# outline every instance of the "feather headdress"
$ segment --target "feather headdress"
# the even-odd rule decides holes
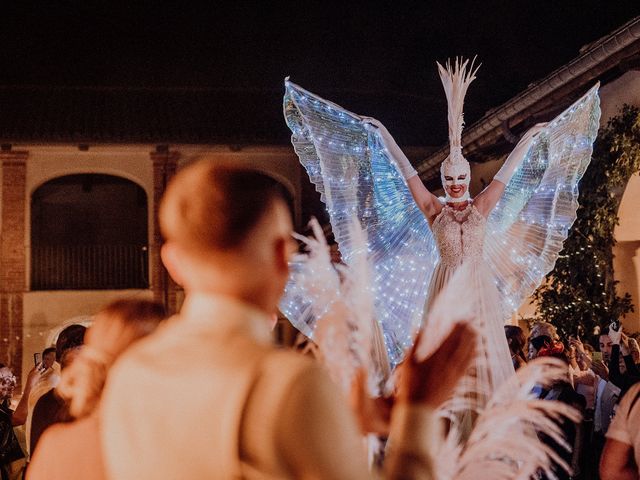
[[[463,197],[452,199],[445,187],[447,202],[465,201],[469,199],[470,165],[462,154],[462,146],[461,139],[464,122],[463,109],[466,92],[469,86],[474,79],[479,66],[474,66],[475,57],[468,70],[467,68],[469,61],[457,57],[453,66],[447,61],[446,68],[437,62],[439,73],[447,97],[450,153],[441,165],[441,178],[443,187],[450,184],[462,183],[467,187]]]
[[[461,137],[464,124],[463,108],[465,95],[469,86],[475,78],[480,65],[475,66],[475,56],[468,70],[467,71],[468,60],[456,57],[455,62],[452,67],[450,60],[447,61],[446,68],[436,61],[439,73],[446,94],[448,109],[448,120],[450,151],[450,160],[457,161],[462,148]]]

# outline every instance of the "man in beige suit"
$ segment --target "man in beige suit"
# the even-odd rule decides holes
[[[160,224],[165,240],[161,258],[175,281],[184,287],[186,296],[181,313],[136,346],[113,367],[103,399],[101,418],[102,439],[108,474],[113,480],[238,478],[359,479],[370,477],[355,417],[320,366],[294,352],[278,350],[271,344],[269,326],[288,276],[288,257],[297,248],[291,237],[292,225],[287,203],[277,183],[267,175],[252,170],[215,164],[204,160],[182,169],[171,182],[160,206]],[[401,378],[391,421],[392,446],[385,467],[387,478],[432,478],[430,443],[438,438],[433,409],[447,397],[473,355],[474,334],[465,326],[458,325],[435,353],[425,361],[419,361],[411,354]]]

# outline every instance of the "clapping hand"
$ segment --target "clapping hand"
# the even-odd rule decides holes
[[[403,364],[398,387],[398,401],[412,403],[424,404],[436,408],[449,398],[458,382],[465,373],[476,353],[476,342],[477,336],[473,328],[466,323],[456,323],[451,331],[436,350],[432,354],[421,360],[416,359],[416,353],[420,344],[421,332],[417,337]]]
[[[372,433],[382,436],[388,436],[390,429],[391,411],[393,406],[394,400],[392,396],[371,397],[368,393],[367,388],[367,374],[365,369],[359,369],[355,376],[351,388],[349,401],[358,421],[361,430],[363,434]]]
[[[420,345],[421,333],[418,334],[413,346],[408,352],[402,365],[398,381],[397,397],[383,397],[373,398],[368,395],[366,387],[367,381],[366,371],[361,370],[355,376],[350,395],[350,403],[358,419],[362,431],[366,433],[375,433],[381,435],[388,435],[390,428],[391,411],[395,403],[409,403],[437,408],[450,397],[455,387],[475,356],[477,334],[467,323],[457,323],[449,334],[432,354],[421,360],[416,359],[416,352]]]

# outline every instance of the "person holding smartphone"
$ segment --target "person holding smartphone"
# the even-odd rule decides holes
[[[629,338],[623,331],[619,322],[612,322],[608,329],[602,330],[601,339],[605,332],[609,338],[607,344],[609,355],[609,380],[620,388],[623,394],[634,384],[640,382],[640,372],[633,359],[629,344]]]
[[[30,399],[32,392],[36,389],[42,390],[52,388],[57,384],[60,374],[59,366],[56,362],[56,351],[55,347],[48,347],[42,353],[38,352],[34,353],[34,366],[28,374],[20,400],[13,414],[12,418],[13,426],[17,426],[24,425],[27,421],[30,409],[36,402]]]

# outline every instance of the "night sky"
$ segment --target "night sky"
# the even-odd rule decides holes
[[[439,143],[446,140],[446,105],[434,63],[455,55],[478,56],[482,64],[478,78],[469,91],[466,110],[468,124],[576,56],[581,47],[605,35],[640,13],[640,1],[607,0],[553,1],[489,0],[434,2],[273,2],[165,2],[133,1],[128,2],[50,1],[5,1],[0,39],[0,85],[21,85],[199,87],[264,95],[274,109],[281,110],[282,79],[289,74],[295,82],[356,112],[381,118],[400,142]]]

